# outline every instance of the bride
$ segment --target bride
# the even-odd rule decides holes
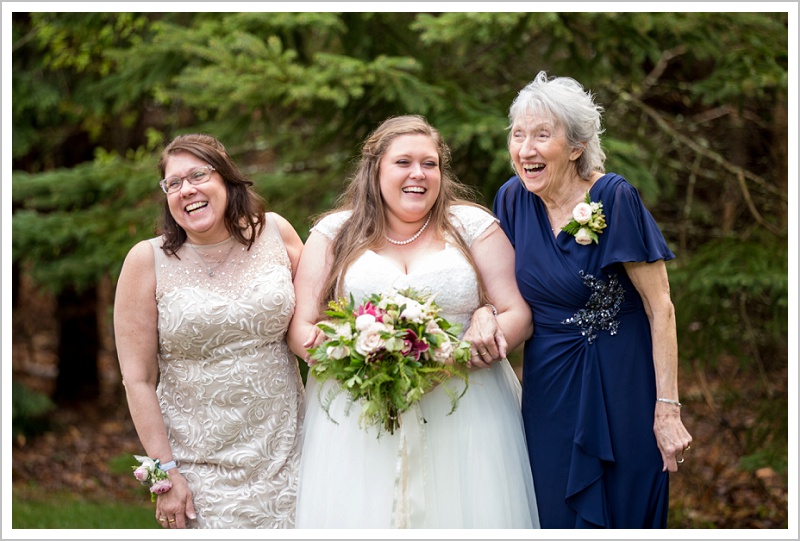
[[[472,352],[468,390],[450,416],[450,399],[440,385],[401,417],[400,429],[391,434],[358,427],[358,407],[349,408],[347,393],[339,393],[326,412],[319,401],[336,382],[328,381],[321,390],[309,375],[296,520],[297,528],[539,528],[539,520],[520,411],[520,384],[505,356],[532,333],[531,312],[515,285],[513,248],[489,211],[458,196],[466,188],[456,181],[449,168],[449,151],[438,132],[420,116],[404,116],[387,119],[366,139],[358,167],[339,208],[326,214],[313,228],[304,248],[294,282],[298,304],[287,336],[293,352],[307,360],[307,350],[323,342],[324,336],[316,326],[328,301],[352,294],[356,302],[371,294],[409,287],[434,294],[443,318],[463,324]]]

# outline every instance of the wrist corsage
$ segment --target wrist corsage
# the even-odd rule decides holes
[[[587,190],[584,202],[578,203],[572,211],[572,218],[570,222],[561,229],[574,236],[576,242],[582,245],[588,245],[593,242],[598,243],[599,241],[598,236],[607,225],[605,221],[605,215],[602,213],[603,207],[602,201],[592,202],[588,191]]]
[[[172,485],[166,470],[162,469],[161,465],[158,459],[152,459],[145,456],[133,455],[141,464],[138,466],[132,466],[134,477],[143,485],[149,485],[149,489],[151,493],[151,501],[155,501],[157,494],[162,494],[170,490]]]

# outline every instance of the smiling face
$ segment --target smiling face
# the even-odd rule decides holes
[[[578,174],[574,163],[582,153],[582,149],[571,149],[563,132],[553,119],[543,115],[526,114],[512,123],[509,151],[517,174],[528,190],[542,197],[552,196],[569,180]]]
[[[403,233],[409,231],[408,223],[418,227],[426,219],[438,197],[441,185],[440,161],[436,144],[429,136],[421,134],[409,134],[396,137],[389,145],[379,163],[379,178],[381,194],[385,204],[389,229],[396,233]]]
[[[170,212],[177,224],[186,231],[189,243],[196,244],[211,244],[224,241],[230,236],[224,222],[227,203],[227,192],[225,183],[218,172],[212,170],[210,180],[196,186],[185,180],[178,191],[166,195]],[[170,155],[166,162],[165,178],[176,177],[185,177],[195,169],[209,164],[187,152],[177,152]]]

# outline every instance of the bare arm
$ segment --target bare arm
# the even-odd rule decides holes
[[[270,216],[274,219],[287,251],[291,264],[293,278],[296,275],[300,259],[301,253],[303,249],[303,244],[301,239],[294,228],[288,220],[276,213],[270,213]]]
[[[158,377],[158,316],[155,295],[156,282],[153,250],[149,242],[143,241],[134,246],[129,253],[123,265],[115,294],[114,315],[115,341],[130,413],[140,439],[147,455],[164,463],[174,458],[170,447],[162,414],[155,391]],[[168,472],[174,488],[158,497],[156,516],[173,518],[179,528],[185,525],[185,515],[194,518],[194,510],[191,493],[186,482],[177,469],[173,469]],[[167,527],[172,523],[162,522],[162,526]]]
[[[296,308],[289,328],[287,337],[290,349],[298,356],[307,361],[308,357],[307,349],[316,346],[324,340],[324,335],[316,325],[320,316],[319,310],[323,284],[328,274],[331,263],[329,256],[329,240],[322,234],[312,231],[302,251],[294,282],[296,301]]]
[[[497,224],[493,224],[477,239],[473,242],[470,249],[478,269],[481,274],[488,297],[497,310],[496,325],[490,308],[486,307],[479,308],[473,316],[471,324],[464,338],[473,343],[473,349],[479,354],[472,357],[471,364],[477,367],[488,367],[492,360],[498,360],[506,357],[508,353],[516,348],[532,335],[533,330],[532,315],[528,305],[520,293],[517,285],[515,273],[515,253],[506,235]],[[487,354],[481,355],[484,350]]]
[[[650,323],[653,351],[657,397],[679,401],[678,384],[678,368],[677,335],[674,306],[671,300],[667,271],[663,259],[653,263],[624,263],[625,269],[641,297]],[[684,426],[680,418],[680,407],[670,403],[656,402],[655,411],[654,431],[664,463],[663,470],[674,472],[678,469],[677,460],[681,459],[684,450],[690,445],[692,438]]]

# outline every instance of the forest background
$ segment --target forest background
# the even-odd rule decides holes
[[[11,65],[11,104],[4,93],[4,111],[11,120],[11,148],[4,147],[4,227],[11,225],[11,252],[3,245],[3,299],[11,298],[11,323],[4,309],[4,449],[12,448],[13,494],[22,501],[65,493],[84,498],[125,498],[142,499],[126,467],[115,470],[114,462],[141,451],[129,419],[114,348],[111,316],[116,279],[126,253],[137,241],[154,236],[163,197],[155,164],[162,145],[179,133],[203,131],[218,136],[273,209],[291,221],[304,240],[315,215],[331,207],[346,181],[363,138],[388,116],[418,112],[439,128],[452,149],[454,172],[490,206],[497,188],[513,174],[506,147],[508,107],[518,91],[540,71],[577,78],[604,107],[606,169],[623,175],[638,188],[677,257],[668,267],[678,322],[682,415],[696,442],[680,473],[672,475],[671,528],[788,528],[795,412],[790,398],[789,276],[789,174],[796,180],[796,149],[789,146],[790,119],[798,114],[792,78],[796,69],[796,3],[757,4],[766,11],[646,12],[48,12],[4,11],[4,62]]]

